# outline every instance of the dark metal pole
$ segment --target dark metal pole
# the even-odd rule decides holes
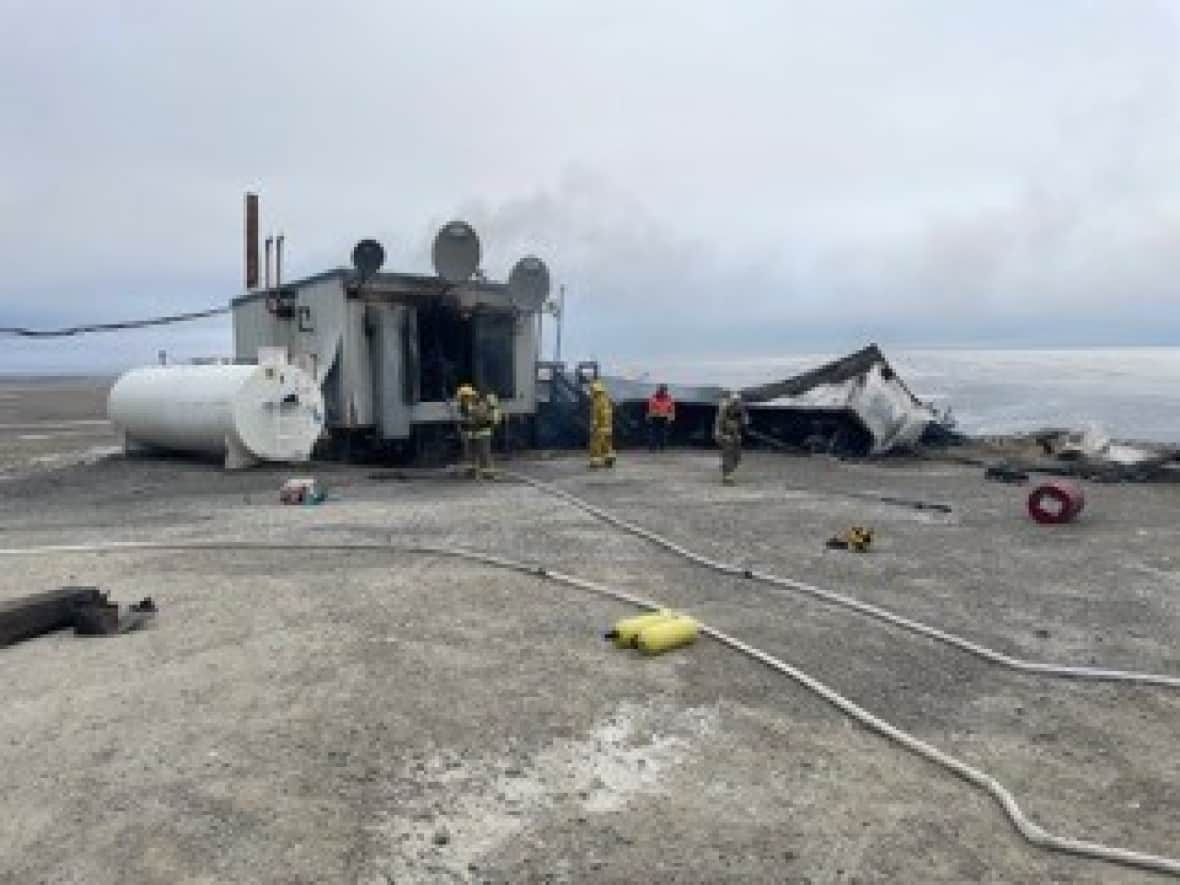
[[[248,192],[245,196],[245,227],[244,231],[245,271],[244,276],[245,290],[250,291],[257,289],[259,285],[259,255],[258,231],[259,212],[258,195]]]
[[[561,363],[562,338],[562,330],[564,315],[565,291],[565,286],[561,285],[559,289],[560,293],[557,318],[556,341],[556,348],[555,361]]]

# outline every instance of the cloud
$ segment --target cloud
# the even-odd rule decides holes
[[[191,7],[123,0],[93,6],[64,0],[14,0],[0,9],[7,50],[0,59],[0,142],[6,147],[0,178],[0,317],[52,324],[203,307],[235,295],[241,276],[241,193],[254,188],[263,194],[264,230],[285,231],[292,276],[344,263],[355,240],[373,235],[385,243],[391,268],[427,270],[429,237],[448,217],[468,216],[482,233],[488,273],[502,276],[521,253],[537,252],[569,290],[569,346],[581,353],[731,352],[844,346],[871,335],[900,343],[999,342],[1049,321],[1065,342],[1110,334],[1112,343],[1157,340],[1180,276],[1180,67],[1176,7],[1165,3],[861,0],[824,4],[597,3],[592,6],[525,0],[504,4],[237,3],[215,0]]]

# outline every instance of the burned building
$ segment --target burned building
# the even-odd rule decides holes
[[[366,241],[377,257],[354,254],[354,267],[333,269],[310,277],[247,292],[232,301],[235,359],[246,363],[256,359],[260,348],[284,347],[291,363],[309,373],[322,386],[326,429],[332,437],[349,445],[370,444],[418,456],[452,434],[456,418],[452,399],[459,384],[470,383],[498,397],[508,431],[527,438],[535,412],[539,314],[548,291],[548,271],[540,260],[529,256],[516,264],[507,283],[488,281],[478,272],[479,246],[474,230],[462,222],[451,222],[441,230],[433,251],[438,276],[380,272],[383,255],[376,243]]]

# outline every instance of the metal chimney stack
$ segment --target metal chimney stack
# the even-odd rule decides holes
[[[282,266],[284,235],[281,233],[277,235],[275,242],[275,288],[281,287],[282,271]]]
[[[245,198],[244,248],[245,256],[244,278],[245,290],[249,291],[257,289],[259,284],[259,201],[256,193],[246,192]]]
[[[267,236],[264,243],[265,251],[265,282],[264,286],[268,291],[271,287],[271,260],[273,237]]]

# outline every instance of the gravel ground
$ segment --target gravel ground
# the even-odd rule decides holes
[[[106,397],[111,381],[100,378],[5,378],[0,375],[0,482],[31,471],[52,469],[81,460],[90,460],[113,453],[117,442],[113,430],[105,419]]]
[[[709,573],[518,482],[471,484],[438,474],[405,472],[374,481],[371,468],[315,465],[331,496],[321,507],[279,507],[276,487],[291,472],[270,467],[229,475],[211,464],[112,457],[89,464],[23,474],[0,484],[0,547],[124,540],[272,539],[290,546],[274,552],[130,552],[7,557],[0,598],[76,582],[97,583],[125,602],[151,594],[162,610],[151,630],[103,640],[55,634],[0,651],[6,690],[0,713],[0,883],[442,882],[980,882],[1146,882],[1163,878],[1028,846],[988,797],[860,727],[788,679],[709,641],[653,659],[614,649],[598,637],[627,607],[529,576],[441,557],[313,551],[304,544],[368,540],[455,544],[554,567],[676,605],[804,669],[883,717],[995,774],[1049,830],[1158,853],[1179,853],[1180,769],[1174,739],[1180,692],[1066,682],[1009,673],[927,640],[774,588]],[[737,487],[723,488],[707,452],[671,452],[664,456],[625,453],[615,471],[589,472],[580,459],[529,460],[514,465],[698,550],[858,596],[1024,657],[1180,673],[1176,486],[1091,486],[1083,519],[1070,527],[1038,527],[1024,517],[1022,490],[984,482],[979,470],[919,463],[864,464],[752,454]],[[873,526],[878,538],[867,556],[824,550],[823,539],[854,522]],[[951,504],[950,514],[866,501],[869,492]]]

